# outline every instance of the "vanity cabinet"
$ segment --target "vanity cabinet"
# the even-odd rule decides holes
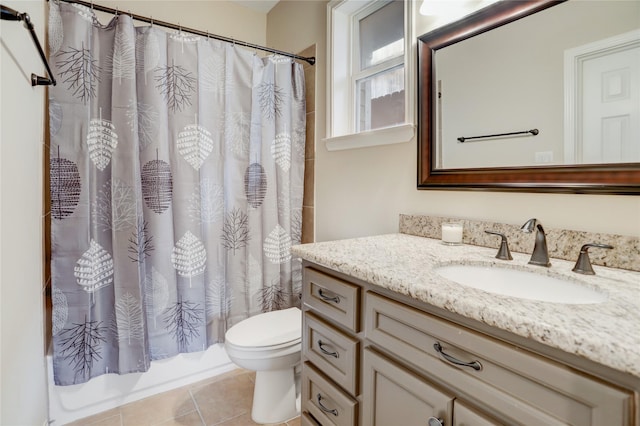
[[[621,425],[638,425],[637,390],[617,386],[585,370],[539,354],[505,340],[454,321],[451,315],[438,315],[439,311],[425,304],[310,263],[305,263],[303,293],[303,370],[302,407],[303,415],[321,425],[403,426],[439,424],[463,426],[480,425]]]

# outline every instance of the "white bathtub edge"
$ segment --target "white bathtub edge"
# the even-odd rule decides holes
[[[47,359],[49,403],[49,425],[58,426],[89,416],[141,399],[216,376],[237,368],[228,358],[223,344],[215,344],[202,353],[181,354],[169,359],[153,362],[148,372],[123,375],[110,374],[97,377],[84,384],[69,386],[55,386],[53,380],[52,356],[48,354]]]

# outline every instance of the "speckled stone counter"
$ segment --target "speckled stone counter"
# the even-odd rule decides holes
[[[590,360],[640,378],[640,273],[594,265],[595,277],[572,273],[573,262],[553,258],[551,268],[528,265],[529,254],[514,253],[512,262],[495,259],[496,249],[468,245],[445,246],[438,240],[402,234],[391,234],[377,236],[293,246],[292,253],[304,259],[443,309]],[[461,264],[496,265],[564,278],[608,294],[608,301],[597,304],[562,304],[520,299],[490,293],[455,283],[439,276],[434,270],[438,265]]]

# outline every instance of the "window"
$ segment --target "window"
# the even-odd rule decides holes
[[[412,13],[410,3],[400,0],[334,0],[328,5],[329,17],[329,56],[327,149],[339,149],[408,141],[413,137],[413,109],[409,101],[410,64],[411,60],[410,27]]]
[[[404,4],[400,0],[390,2],[376,2],[362,12],[354,16],[353,28],[354,34],[354,59],[352,63],[352,78],[355,89],[356,133],[401,124],[405,122],[404,87]]]

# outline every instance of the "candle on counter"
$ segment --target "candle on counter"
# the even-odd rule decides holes
[[[463,227],[462,223],[456,222],[447,222],[442,224],[442,242],[446,244],[453,245],[462,244]]]

